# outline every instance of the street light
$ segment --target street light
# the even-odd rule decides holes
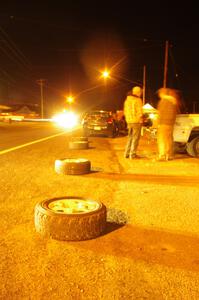
[[[72,104],[74,101],[74,97],[73,96],[69,96],[66,98],[66,102],[70,104]]]
[[[110,78],[110,71],[106,70],[105,69],[102,73],[102,77],[105,79]]]

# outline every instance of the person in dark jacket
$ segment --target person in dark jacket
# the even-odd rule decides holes
[[[177,113],[181,112],[180,111],[180,94],[178,90],[167,88],[162,88],[158,90],[158,95],[160,99],[158,103],[157,110],[158,108],[158,128],[157,137],[158,155],[157,160],[160,161],[165,161],[173,159],[174,156],[173,151],[173,130]]]
[[[142,122],[143,113],[142,108],[142,101],[141,97],[142,93],[142,89],[137,86],[132,89],[132,94],[128,93],[126,99],[124,103],[124,114],[128,129],[128,137],[127,144],[125,150],[125,155],[124,153],[125,158],[129,158],[132,159],[137,157],[136,153],[141,134]]]

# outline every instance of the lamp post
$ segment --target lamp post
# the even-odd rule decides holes
[[[168,55],[169,43],[170,42],[166,41],[165,46],[165,53],[164,68],[164,77],[163,82],[163,86],[165,89],[167,84],[167,80],[168,64]]]
[[[45,81],[45,79],[40,79],[38,80],[37,81],[37,82],[40,86],[40,95],[41,99],[40,97],[41,101],[40,99],[41,103],[41,114],[40,112],[41,116],[42,120],[44,117],[44,101],[43,92],[43,88]]]
[[[146,65],[144,65],[143,72],[143,107],[145,105],[145,101],[146,89]]]

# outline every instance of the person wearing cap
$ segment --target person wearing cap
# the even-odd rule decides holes
[[[136,86],[132,88],[132,93],[128,93],[124,103],[124,114],[128,129],[128,135],[127,144],[126,144],[124,156],[131,159],[138,157],[136,153],[137,151],[138,146],[141,134],[142,122],[143,113],[142,108],[142,98],[141,100],[142,93],[142,88],[138,86]]]
[[[173,130],[177,113],[181,112],[180,111],[180,94],[178,90],[167,88],[162,88],[157,91],[158,96],[160,99],[158,103],[157,110],[158,108],[158,127],[157,138],[158,154],[157,161],[165,161],[172,160],[174,156],[173,151]]]

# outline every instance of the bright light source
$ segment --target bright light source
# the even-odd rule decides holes
[[[110,72],[108,70],[104,70],[102,73],[102,77],[105,78],[105,79],[110,77]]]
[[[69,103],[73,103],[74,102],[74,98],[72,96],[68,96],[67,99],[68,104]]]
[[[152,113],[150,113],[149,116],[150,119],[154,119],[154,114]]]
[[[159,114],[150,113],[149,116],[150,119],[157,119],[158,115]]]
[[[78,118],[77,115],[72,112],[63,112],[65,113],[61,113],[56,115],[52,118],[54,122],[55,122],[60,126],[66,128],[72,128],[76,126],[78,122]]]

